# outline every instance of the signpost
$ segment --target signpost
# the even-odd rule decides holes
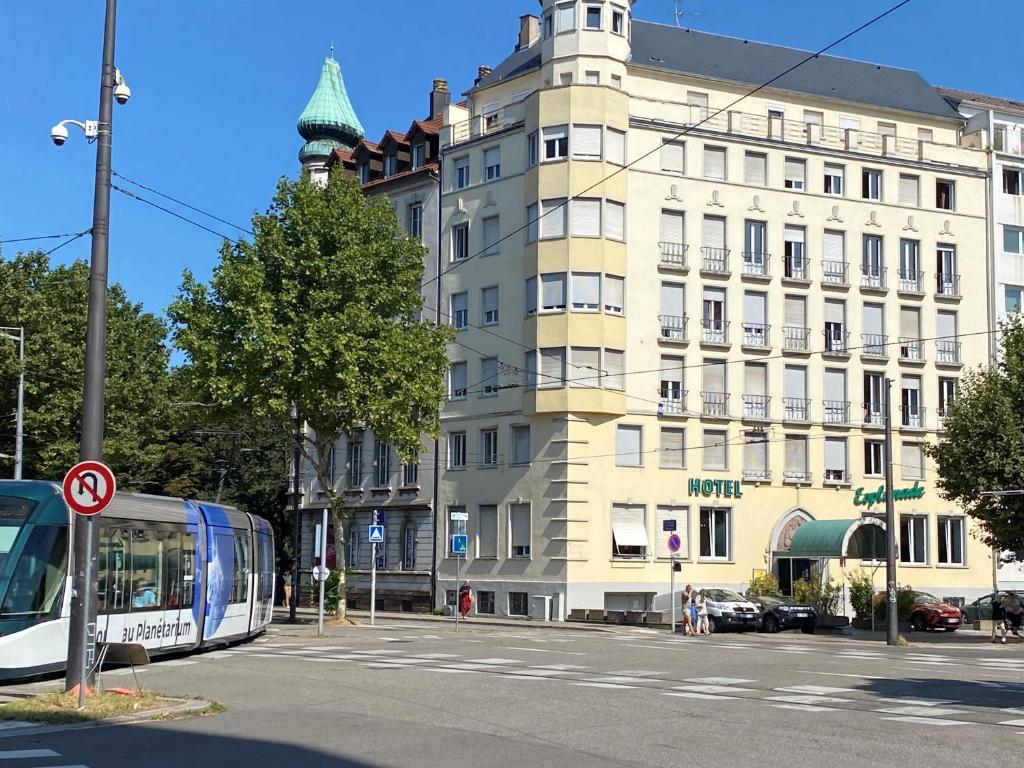
[[[377,510],[373,510],[373,523],[369,526],[368,539],[371,544],[371,584],[370,607],[370,622],[371,626],[375,626],[376,582],[377,558],[377,545],[382,544],[386,546],[385,539],[385,530],[384,526],[380,521],[381,515]]]
[[[468,553],[468,538],[467,534],[451,534],[451,550],[456,558],[456,568],[455,611],[456,631],[458,631],[460,615],[459,595],[461,587],[461,558]],[[468,520],[468,513],[460,513],[456,512],[452,514],[452,519],[459,519],[455,515],[465,515]]]
[[[676,533],[677,521],[674,519],[663,521],[663,531],[671,531],[667,541],[667,545],[670,552],[670,592],[671,614],[671,629],[673,636],[676,630],[676,604],[675,597],[674,578],[676,562],[676,557],[681,547],[681,537]]]
[[[317,578],[316,568],[314,568],[314,579],[319,580],[318,617],[318,636],[323,635],[324,611],[325,584],[329,571],[327,564],[328,513],[327,508],[323,508],[322,523],[320,527],[319,538],[317,549],[322,578]]]

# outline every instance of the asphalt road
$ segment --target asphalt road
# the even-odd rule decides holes
[[[252,644],[153,664],[139,674],[145,688],[215,698],[228,706],[225,713],[201,718],[0,737],[0,768],[68,766],[154,768],[251,768],[255,766],[410,767],[673,766],[693,764],[705,768],[748,766],[970,766],[1020,764],[1024,751],[1024,644],[964,646],[956,643],[889,649],[879,644],[797,634],[673,638],[662,632],[623,629],[607,633],[527,628],[464,628],[457,635],[447,626],[411,622],[374,628],[346,628],[321,641],[285,627]],[[107,675],[107,685],[130,685],[130,674]]]

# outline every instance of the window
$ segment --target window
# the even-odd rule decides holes
[[[879,201],[882,199],[882,170],[864,168],[862,171],[862,197],[865,199]]]
[[[811,480],[808,466],[807,443],[807,435],[785,435],[784,442],[784,480],[802,482]]]
[[[573,76],[572,72],[562,72],[559,76],[559,81],[560,85],[565,86],[571,85],[573,81]]]
[[[603,128],[599,125],[573,125],[573,159],[600,160],[602,155],[602,140]]]
[[[823,125],[823,113],[819,111],[809,110],[805,109],[803,113],[803,121],[807,124],[821,126]]]
[[[421,143],[414,145],[411,149],[411,164],[413,169],[417,169],[424,166],[425,162],[425,145]]]
[[[936,182],[936,208],[946,210],[955,210],[955,182],[948,180],[938,179]]]
[[[498,505],[480,505],[477,510],[476,551],[476,557],[483,558],[498,558]]]
[[[1024,254],[1024,228],[1020,228],[1008,226],[1003,226],[1003,251],[1009,253]]]
[[[414,570],[416,561],[415,555],[416,549],[416,528],[414,524],[408,523],[403,529],[402,552],[402,570]]]
[[[938,543],[938,563],[945,565],[964,565],[964,517],[947,517],[941,516],[937,518],[938,528],[937,535]]]
[[[746,152],[744,158],[744,183],[759,186],[765,186],[767,182],[767,155],[760,153]]]
[[[808,266],[805,256],[805,228],[787,225],[784,229],[784,270],[785,277],[793,279],[809,279]]]
[[[684,469],[686,465],[685,440],[685,430],[681,428],[662,427],[660,432],[659,463],[660,468]]]
[[[531,507],[529,503],[514,503],[509,505],[509,539],[510,545],[509,554],[510,558],[531,558]]]
[[[624,11],[621,10],[613,6],[612,15],[612,26],[611,28],[613,33],[620,35],[624,34]]]
[[[560,238],[566,236],[567,207],[565,198],[555,198],[541,201],[540,212],[540,238]]]
[[[538,146],[538,133],[535,131],[528,135],[527,140],[527,164],[529,168],[537,164],[539,159]]]
[[[469,224],[456,225],[452,229],[452,241],[451,245],[452,255],[452,261],[458,261],[463,260],[469,257]]]
[[[849,478],[847,470],[847,438],[833,437],[826,437],[824,445],[824,482],[847,482]]]
[[[771,478],[768,466],[768,437],[762,432],[751,432],[744,433],[743,448],[743,475],[744,479],[765,480]]]
[[[642,446],[642,426],[636,425],[616,425],[616,465],[624,467],[639,467],[643,465]]]
[[[607,200],[604,207],[604,237],[620,241],[624,240],[625,212],[625,206],[623,203]]]
[[[887,137],[896,137],[897,125],[893,123],[879,121],[877,124],[877,133],[882,136]]]
[[[463,431],[448,433],[448,468],[453,469],[466,468],[466,433]]]
[[[538,298],[537,289],[537,277],[530,277],[525,282],[525,312],[527,316],[535,315],[537,311],[537,302]]]
[[[621,76],[616,74],[611,74],[610,79],[612,88],[619,90],[623,89],[622,88],[622,81]]]
[[[468,156],[454,160],[455,180],[455,189],[462,189],[466,187],[470,184],[470,166]]]
[[[410,236],[420,241],[422,240],[423,209],[421,204],[413,204],[408,207],[407,218],[408,221],[407,226]]]
[[[540,348],[540,374],[539,387],[561,387],[566,385],[566,350],[564,346],[555,348]]]
[[[375,485],[378,487],[386,487],[390,485],[390,447],[387,443],[378,441],[376,447]]]
[[[499,290],[497,286],[493,286],[482,289],[482,325],[497,325],[499,322]]]
[[[784,185],[786,189],[805,190],[806,172],[806,164],[805,160],[793,158],[785,158],[785,176]]]
[[[1024,169],[1008,168],[1003,168],[1003,192],[1007,194],[1018,196],[1024,194]]]
[[[350,529],[349,538],[349,552],[348,563],[351,568],[359,568],[360,554],[360,538],[354,524]]]
[[[723,430],[707,430],[703,431],[703,470],[728,470],[727,441],[727,432]]]
[[[528,206],[525,212],[526,228],[525,243],[531,243],[537,241],[539,232],[538,209],[538,205],[535,203]]]
[[[528,616],[528,592],[508,592],[508,614],[511,616]]]
[[[496,397],[499,389],[498,382],[499,368],[497,358],[481,358],[481,386],[480,397]]]
[[[659,415],[664,414],[683,414],[684,410],[683,377],[684,366],[682,357],[666,356],[662,355],[660,362],[660,379],[659,394],[660,400],[658,410]]]
[[[620,350],[605,349],[604,356],[604,377],[603,379],[605,388],[623,390],[624,352]]]
[[[394,153],[390,153],[384,156],[384,176],[386,177],[394,175],[397,169],[397,158]]]
[[[403,463],[402,467],[403,477],[403,486],[410,487],[418,486],[418,472],[419,466],[418,462],[414,461],[413,462]]]
[[[601,237],[601,207],[602,201],[598,198],[577,198],[572,201],[571,206],[572,219],[571,230],[573,237]]]
[[[605,157],[607,162],[621,165],[625,165],[625,132],[615,129],[608,128],[606,134]],[[612,76],[614,86],[617,76]]]
[[[566,307],[566,273],[548,273],[541,275],[541,311],[548,312],[564,311]]]
[[[575,3],[570,3],[566,4],[555,6],[555,33],[557,34],[574,30],[575,28]]]
[[[1022,297],[1024,297],[1024,286],[1004,285],[1005,313],[1020,313],[1022,310]]]
[[[824,169],[824,185],[823,190],[825,194],[840,196],[844,195],[844,166],[832,164],[825,164]]]
[[[602,7],[599,5],[585,5],[585,29],[600,30],[602,27]]]
[[[612,275],[606,275],[604,281],[605,285],[604,296],[604,310],[609,313],[622,315],[624,311],[624,278]]]
[[[492,147],[484,150],[485,180],[491,180],[499,178],[501,174],[500,151],[500,147]]]
[[[660,156],[661,168],[662,172],[680,175],[684,174],[684,154],[685,146],[683,142],[667,140],[663,139]]]
[[[599,71],[593,71],[589,70],[585,71],[584,78],[584,84],[589,85],[600,85],[600,75]]]
[[[885,471],[884,464],[884,442],[876,440],[864,440],[864,472],[865,476],[876,477],[882,477]]]
[[[704,159],[704,177],[709,179],[726,180],[726,149],[722,147],[713,147],[705,146],[703,151]]]
[[[727,508],[709,507],[701,507],[700,512],[699,537],[699,554],[700,558],[727,560],[731,559],[731,510]]]
[[[480,434],[481,446],[481,466],[496,466],[498,462],[498,432],[496,428],[482,429]]]
[[[598,311],[600,307],[600,273],[573,273],[571,278],[572,294],[572,308],[576,311]]]
[[[476,594],[475,609],[477,614],[488,615],[493,615],[495,612],[495,593],[492,591],[477,590]]]
[[[27,540],[17,562],[12,564],[10,585],[0,607],[0,617],[17,620],[48,617],[58,615],[67,571],[68,541],[68,526],[30,526]],[[128,549],[132,531],[125,531],[125,541],[119,553],[123,564],[129,556]],[[159,599],[158,589],[146,589],[147,598],[153,600],[153,608]],[[123,590],[130,590],[134,586],[122,575],[119,585]],[[16,534],[19,528],[6,526],[0,530]],[[118,599],[124,604],[124,594],[122,590]],[[133,608],[135,604],[135,592],[131,598]],[[128,567],[123,567],[122,573],[128,572]],[[114,562],[115,554],[109,559]]]
[[[646,506],[633,504],[613,504],[611,512],[612,540],[612,557],[616,559],[646,559],[648,546],[648,536],[645,523]]]
[[[920,177],[915,175],[900,174],[899,179],[899,204],[916,207],[920,205]]]
[[[599,386],[600,376],[600,348],[594,347],[581,347],[573,346],[571,350],[571,356],[572,372],[570,378],[570,385],[576,387],[586,387],[591,388]]]
[[[549,39],[553,34],[553,14],[549,12],[543,16],[543,39]]]
[[[465,329],[468,325],[468,294],[464,292],[451,295],[451,322],[453,327],[457,329]]]
[[[347,448],[347,486],[354,489],[362,487],[362,436],[350,437]]]
[[[357,165],[358,180],[363,184],[367,183],[370,179],[370,170],[368,164],[364,162]]]
[[[938,411],[940,420],[945,417],[957,398],[958,381],[954,378],[943,377],[939,377],[938,382]]]
[[[544,153],[543,159],[547,161],[564,159],[568,157],[568,129],[566,125],[546,127],[542,129]]]
[[[902,443],[901,448],[901,477],[905,480],[918,480],[923,479],[923,455],[921,443]]]
[[[923,516],[909,515],[900,515],[900,562],[904,564],[927,564],[927,518]]]
[[[498,216],[494,216],[483,219],[482,223],[483,243],[482,256],[496,255],[499,251],[500,231],[500,224]]]
[[[466,362],[455,362],[451,364],[449,372],[449,379],[450,383],[449,394],[451,400],[466,398],[468,381],[467,374],[467,366]]]
[[[530,445],[530,427],[527,425],[512,425],[510,429],[511,459],[511,464],[516,465],[522,465],[529,464],[531,458]]]
[[[686,559],[690,558],[689,525],[689,507],[666,504],[658,504],[655,510],[654,533],[654,554],[657,559],[667,560],[673,557],[668,547],[668,536],[664,529],[665,521],[675,521],[675,533],[681,538],[681,546],[678,552],[674,554],[675,559]]]

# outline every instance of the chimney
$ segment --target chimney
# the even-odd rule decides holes
[[[534,15],[524,15],[519,18],[520,24],[518,42],[516,48],[517,51],[528,48],[539,38],[539,18]]]
[[[437,117],[451,101],[451,96],[448,88],[446,79],[439,78],[433,80],[433,88],[430,94],[429,101],[429,118]]]
[[[475,77],[474,86],[479,85],[480,81],[490,74],[492,71],[491,67],[484,65],[478,66],[478,73],[476,79]]]

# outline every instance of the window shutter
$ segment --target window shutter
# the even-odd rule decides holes
[[[787,158],[785,161],[785,182],[796,183],[803,185],[805,181],[805,174],[806,166],[804,161]]]
[[[784,371],[784,396],[789,398],[806,399],[806,369],[798,366],[785,366]]]
[[[826,470],[840,470],[845,471],[847,463],[847,442],[845,438],[826,438],[824,449],[824,462]]]
[[[919,206],[919,176],[903,175],[901,174],[899,178],[899,201],[901,205]]]
[[[572,278],[572,303],[574,308],[589,309],[600,309],[600,275],[596,273],[573,273]]]
[[[826,300],[825,305],[825,322],[836,323],[843,323],[845,314],[844,309],[844,305],[842,301]]]
[[[902,477],[905,479],[917,479],[922,477],[922,456],[920,446],[915,443],[903,443],[901,446],[901,455]]]
[[[659,450],[660,466],[664,468],[680,468],[685,466],[685,457],[684,442],[685,430],[676,428],[661,428]]]
[[[601,150],[602,127],[589,125],[574,125],[572,141],[574,158],[601,159]]]
[[[604,363],[603,368],[605,372],[604,381],[607,388],[623,390],[624,352],[619,350],[606,349],[604,353]]]
[[[765,440],[749,432],[748,436],[744,443],[744,470],[764,471],[767,467],[767,446]]]
[[[569,376],[571,385],[581,387],[598,387],[600,379],[600,352],[599,348],[579,347],[572,347],[571,352],[571,361],[572,369]]]
[[[766,320],[766,297],[764,293],[750,292],[745,292],[743,299],[743,318],[746,323],[765,324]]]
[[[467,377],[467,366],[465,362],[452,363],[450,371],[451,391],[452,396],[464,396],[466,391],[468,382]]]
[[[498,302],[499,294],[497,286],[483,289],[483,308],[485,316],[490,312],[495,312],[499,309]]]
[[[805,239],[805,231],[803,227],[786,226],[784,232],[784,239],[788,242],[804,243]]]
[[[477,556],[482,557],[497,557],[497,507],[493,505],[481,505],[478,510],[478,545]]]
[[[916,339],[920,337],[920,314],[918,310],[914,308],[901,308],[900,315],[900,336],[905,338]]]
[[[551,310],[564,309],[566,305],[565,288],[565,273],[549,273],[541,276],[541,308],[547,310]]]
[[[566,198],[557,198],[541,201],[541,213],[540,226],[541,236],[545,238],[551,238],[564,237],[566,233],[566,211]]]
[[[498,363],[497,358],[485,358],[481,360],[481,384],[485,387],[497,387],[498,371]]]
[[[806,315],[806,306],[804,298],[799,296],[788,296],[785,298],[784,315],[785,325],[800,328],[805,327]]]
[[[571,3],[555,7],[555,29],[556,33],[566,32],[575,29],[575,3]]]
[[[823,254],[826,261],[840,262],[844,261],[844,234],[841,232],[829,231],[825,231],[823,241]]]
[[[604,281],[605,288],[604,309],[609,312],[620,313],[624,312],[624,278],[612,275],[606,275]]]
[[[460,293],[452,295],[452,309],[453,321],[460,313],[464,313],[468,311],[468,295],[465,293]]]
[[[749,363],[744,366],[744,394],[761,396],[767,394],[767,367],[765,364]]]
[[[680,284],[668,283],[662,283],[660,299],[661,314],[676,317],[680,317],[684,316],[684,286]]]
[[[641,455],[642,429],[638,426],[632,426],[618,425],[616,432],[616,444],[617,464],[631,466],[640,466],[641,462]]]
[[[572,200],[571,204],[572,220],[572,232],[573,236],[592,237],[601,237],[600,215],[601,209],[601,200],[592,198],[580,198]]]
[[[621,203],[608,200],[605,203],[605,237],[612,239],[624,240],[624,226],[625,206]]]
[[[702,246],[710,248],[725,248],[725,218],[705,216],[703,220],[702,229]]]
[[[537,310],[537,277],[531,277],[526,280],[525,295],[525,307],[527,315],[535,314]]]
[[[766,156],[762,154],[747,152],[744,158],[744,177],[745,183],[755,185],[764,186],[766,183]]]
[[[538,214],[538,208],[537,204],[532,204],[526,207],[526,243],[534,242],[538,239],[539,223],[537,220]]]
[[[846,379],[845,372],[841,370],[827,369],[824,374],[824,400],[843,401],[846,399]]]
[[[541,369],[540,386],[559,386],[565,383],[565,347],[541,349]]]
[[[716,392],[720,393],[726,391],[726,363],[723,361],[717,361],[711,362],[705,361],[702,371],[703,375],[703,389],[708,392]]]
[[[704,176],[707,178],[724,180],[726,175],[726,153],[724,148],[705,147],[704,152]]]
[[[665,243],[682,244],[684,241],[684,215],[682,211],[662,210],[660,220],[659,241]]]
[[[528,426],[518,426],[513,428],[513,438],[514,462],[518,464],[527,463],[530,458],[530,431]]]
[[[485,167],[492,166],[500,164],[500,148],[496,147],[493,147],[486,150],[484,154],[484,163]]]
[[[806,438],[802,436],[786,436],[785,441],[785,471],[790,472],[803,473],[806,469],[807,464],[806,449]]]
[[[936,336],[940,337],[940,341],[953,341],[956,334],[956,314],[952,312],[940,311],[937,316]]]
[[[611,520],[613,525],[625,526],[636,527],[634,526],[644,527],[644,506],[640,505],[614,504],[612,510]]]
[[[670,173],[679,174],[684,174],[684,144],[680,142],[670,141],[662,143],[661,152],[661,171]]]
[[[499,217],[495,216],[483,219],[483,235],[485,252],[491,252],[495,250],[500,237]]]
[[[511,504],[509,510],[511,539],[514,546],[529,546],[530,542],[530,504]]]
[[[863,321],[864,333],[870,335],[882,335],[884,326],[883,317],[883,306],[875,304],[865,304],[863,310]]]
[[[606,161],[621,165],[625,165],[625,132],[609,128],[606,137]]]
[[[703,466],[707,469],[721,469],[726,467],[726,432],[717,430],[705,430],[703,437]]]

